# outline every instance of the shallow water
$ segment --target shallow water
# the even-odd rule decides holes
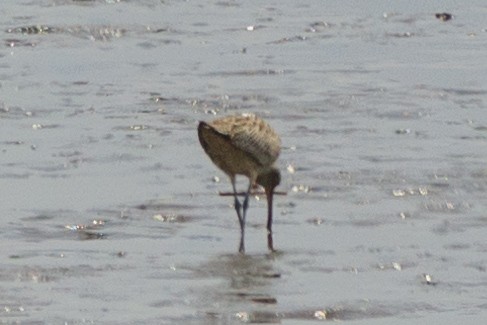
[[[372,2],[314,1],[300,4],[290,1],[272,3],[223,1],[195,3],[178,1],[3,1],[0,34],[4,45],[0,53],[0,189],[2,226],[0,230],[0,323],[205,324],[252,323],[310,324],[333,320],[365,324],[459,324],[479,324],[487,318],[486,202],[487,180],[486,55],[485,1],[442,1],[401,2],[377,1]],[[280,189],[289,194],[276,197],[274,235],[275,255],[266,252],[265,199],[250,201],[245,257],[237,254],[239,229],[231,198],[217,195],[232,189],[226,177],[207,159],[196,138],[197,121],[240,112],[254,112],[265,118],[282,136],[283,148],[279,163],[284,175]],[[441,22],[434,13],[451,12],[454,19]]]

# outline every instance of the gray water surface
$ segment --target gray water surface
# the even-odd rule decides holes
[[[228,324],[251,323],[316,324],[334,320],[357,324],[482,324],[487,318],[486,198],[487,190],[487,30],[485,1],[313,1],[298,3],[294,1],[137,1],[7,0],[0,5],[1,24],[0,79],[0,324]],[[247,255],[238,254],[239,228],[231,198],[217,195],[232,190],[228,178],[211,163],[199,145],[196,132],[198,121],[251,111],[266,119],[282,137],[283,149],[278,163],[284,177],[279,189],[288,193],[275,198],[274,255],[266,251],[266,206],[263,197],[251,199],[246,237]],[[453,19],[444,22],[434,15],[445,12],[453,14]],[[247,188],[246,179],[240,178],[239,188]]]

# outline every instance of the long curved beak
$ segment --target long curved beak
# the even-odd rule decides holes
[[[273,212],[273,202],[274,188],[266,188],[265,190],[267,199],[268,211],[267,227],[268,235],[268,248],[270,251],[274,251],[273,246],[272,230]]]

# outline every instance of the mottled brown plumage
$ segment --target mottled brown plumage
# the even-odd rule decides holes
[[[250,190],[255,183],[264,187],[268,203],[268,219],[267,223],[268,235],[268,248],[273,251],[272,234],[272,204],[274,189],[280,182],[280,171],[273,165],[279,156],[281,143],[279,136],[265,121],[252,114],[245,114],[238,116],[228,116],[209,122],[200,122],[198,128],[199,141],[210,159],[224,172],[230,177],[234,193],[235,205],[241,228],[240,252],[244,252],[244,236],[245,220]],[[247,176],[249,180],[249,186],[243,204],[243,213],[240,212],[241,205],[238,199],[235,184],[235,179],[237,174]]]

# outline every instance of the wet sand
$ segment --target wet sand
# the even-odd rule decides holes
[[[486,203],[487,181],[487,145],[486,30],[484,1],[453,1],[392,4],[388,1],[363,2],[313,1],[306,4],[221,1],[201,3],[147,0],[134,2],[49,0],[41,1],[6,1],[2,8],[0,66],[0,189],[2,226],[0,232],[0,324],[213,324],[252,323],[317,324],[330,319],[357,324],[482,324],[487,317]],[[288,195],[275,197],[274,242],[277,253],[267,253],[265,199],[252,198],[247,219],[246,256],[238,254],[239,228],[231,198],[217,195],[232,190],[228,178],[211,163],[198,143],[196,129],[198,121],[251,111],[265,118],[282,137],[283,146],[279,164],[283,175],[280,189]],[[448,12],[454,18],[444,21],[434,14]],[[238,184],[242,191],[248,185],[243,177]]]

